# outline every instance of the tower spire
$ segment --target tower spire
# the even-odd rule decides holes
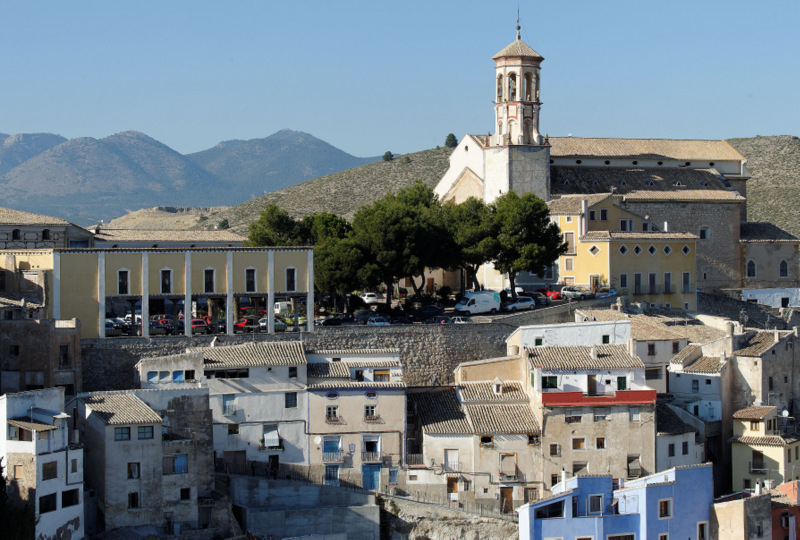
[[[519,10],[519,6],[518,4],[517,11],[517,24],[516,29],[517,33],[516,34],[516,38],[518,41],[521,40],[520,31],[520,23]]]

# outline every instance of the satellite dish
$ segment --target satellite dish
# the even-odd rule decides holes
[[[784,409],[781,414],[783,418],[784,417],[785,418],[789,416],[789,413],[787,409]]]
[[[322,439],[320,436],[316,436],[314,439],[314,443],[317,445],[320,445],[322,441]]]

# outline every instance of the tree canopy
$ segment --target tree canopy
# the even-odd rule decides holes
[[[458,141],[454,134],[453,133],[449,133],[446,138],[444,144],[444,146],[450,148],[454,148],[458,145]]]

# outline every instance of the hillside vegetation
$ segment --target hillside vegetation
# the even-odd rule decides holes
[[[752,138],[731,139],[727,141],[747,159],[747,169],[752,178],[747,183],[747,198],[748,220],[771,222],[800,238],[800,138],[782,134],[781,136],[759,136]]]

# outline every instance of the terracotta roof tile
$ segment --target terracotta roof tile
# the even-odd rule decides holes
[[[746,222],[741,224],[740,237],[740,242],[782,242],[795,243],[800,242],[798,238],[786,231],[771,223],[759,222]]]
[[[286,341],[284,342],[263,342],[214,347],[194,348],[187,349],[187,352],[202,352],[205,366],[211,368],[262,366],[297,366],[306,364],[306,359],[301,341]]]
[[[631,319],[629,315],[621,311],[609,309],[576,309],[576,314],[579,314],[583,318],[588,318],[592,321],[600,321],[604,322],[613,321],[626,320]]]
[[[551,215],[579,215],[582,210],[582,203],[585,199],[589,208],[613,196],[611,193],[592,193],[594,194],[576,195],[563,195],[559,198],[553,199],[547,203]]]
[[[506,57],[518,57],[534,59],[540,62],[545,59],[529,46],[518,38],[513,42],[492,57],[493,60]]]
[[[94,236],[99,248],[103,243],[126,242],[224,242],[235,244],[242,244],[247,238],[226,230],[184,230],[162,229],[155,230],[137,229],[102,229]]]
[[[717,356],[703,356],[695,360],[684,365],[683,371],[686,373],[707,374],[719,374],[726,363]]]
[[[724,140],[641,139],[558,137],[549,137],[552,157],[590,157],[656,159],[708,162],[726,160],[743,161],[745,158]]]
[[[645,368],[642,360],[637,356],[631,356],[625,345],[596,345],[597,359],[592,359],[591,354],[592,347],[586,346],[552,347],[546,347],[526,348],[531,367],[539,367],[544,370],[587,370]]]
[[[136,395],[129,392],[101,392],[82,395],[78,397],[93,413],[98,415],[107,425],[161,423],[161,417]]]
[[[670,363],[682,366],[686,365],[702,357],[702,348],[697,345],[692,344],[688,345],[671,359]]]
[[[767,414],[776,409],[774,406],[752,406],[747,408],[736,411],[733,415],[733,419],[756,420],[762,420]]]
[[[518,401],[527,402],[529,398],[523,389],[521,383],[514,381],[503,381],[501,394],[495,394],[492,382],[461,383],[458,387],[462,403],[467,404],[470,402],[520,402]]]
[[[350,367],[399,367],[401,364],[398,357],[397,359],[358,360],[350,359],[343,362]]]
[[[309,379],[314,378],[323,378],[327,379],[331,378],[350,379],[350,372],[348,366],[341,362],[324,362],[322,363],[311,363],[307,364],[307,375]]]
[[[750,445],[782,446],[794,443],[800,440],[796,437],[785,437],[775,435],[777,436],[764,436],[760,437],[756,436],[747,436],[735,437],[731,439],[731,443],[740,443]]]
[[[366,389],[373,388],[405,388],[405,383],[401,382],[384,382],[364,381],[362,382],[350,380],[343,380],[341,381],[333,379],[334,380],[321,380],[309,381],[307,387],[309,390],[318,389],[329,389],[348,388],[346,389],[362,388]]]
[[[407,397],[410,407],[414,407],[420,420],[423,432],[427,434],[473,434],[474,432],[465,413],[462,409],[456,394],[456,387],[441,387],[437,388],[427,388],[421,391],[408,392]]]
[[[362,355],[367,354],[399,354],[399,348],[386,348],[364,349],[316,349],[310,348],[305,351],[309,354],[314,354],[330,356]]]
[[[741,356],[759,357],[771,348],[775,343],[775,331],[762,331],[749,338],[743,347],[734,351],[734,355]],[[791,334],[793,332],[785,331],[778,331],[779,337],[782,338]]]
[[[539,434],[540,430],[537,420],[528,404],[510,405],[506,404],[502,405],[494,404],[490,405],[465,405],[466,412],[470,419],[476,434]]]
[[[41,226],[67,226],[72,225],[64,219],[44,215],[26,212],[9,208],[0,208],[0,224],[7,225],[24,225]]]
[[[39,422],[34,422],[28,417],[20,417],[6,420],[8,424],[14,426],[32,431],[48,431],[58,429],[58,427],[50,424],[46,424]]]

